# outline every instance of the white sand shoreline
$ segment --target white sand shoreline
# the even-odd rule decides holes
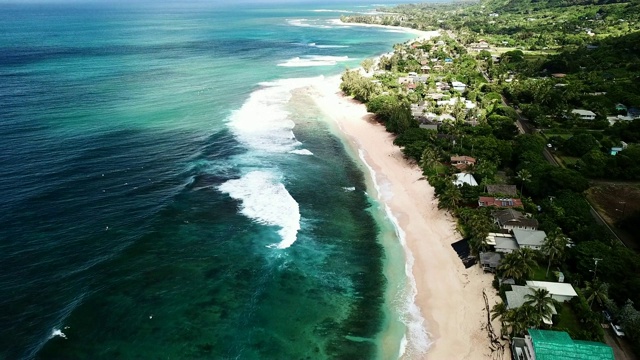
[[[327,116],[336,123],[354,152],[362,154],[362,159],[373,171],[370,175],[377,184],[383,184],[389,194],[380,194],[380,200],[397,220],[398,231],[405,234],[407,267],[415,282],[416,292],[414,301],[426,321],[426,329],[433,344],[426,354],[426,359],[490,359],[489,341],[483,326],[487,320],[482,292],[486,288],[491,306],[496,301],[497,296],[491,286],[492,277],[482,273],[478,267],[465,268],[450,244],[461,238],[455,229],[454,219],[447,213],[438,209],[433,189],[424,178],[417,166],[409,164],[404,158],[399,148],[393,145],[393,135],[386,132],[383,126],[374,121],[364,105],[343,96],[338,90],[340,78],[336,76],[328,79],[321,85],[314,86],[314,100]],[[414,343],[418,340],[408,335],[407,353],[401,358],[425,358],[425,348]]]
[[[415,29],[407,27],[394,26],[388,25],[373,24],[353,23],[348,23],[344,22],[339,19],[333,21],[337,25],[343,26],[366,27],[384,28],[384,29],[401,31],[406,33],[418,35],[419,36],[412,41],[418,41],[432,38],[433,37],[437,36],[441,33],[437,30],[433,31],[427,31]]]

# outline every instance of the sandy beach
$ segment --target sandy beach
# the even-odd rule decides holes
[[[399,225],[406,235],[405,251],[408,259],[415,258],[411,271],[415,280],[417,291],[415,301],[426,321],[426,329],[433,344],[425,355],[421,354],[419,358],[436,359],[492,359],[488,334],[485,328],[487,316],[482,292],[485,288],[492,306],[499,298],[491,286],[492,276],[484,273],[476,266],[466,270],[450,244],[461,239],[455,228],[455,220],[446,212],[438,209],[433,189],[423,176],[417,165],[409,163],[403,156],[400,149],[393,144],[393,135],[386,132],[384,126],[376,122],[363,104],[343,96],[339,89],[339,76],[326,80],[325,85],[313,87],[313,96],[318,106],[334,121],[345,136],[354,151],[364,153],[363,159],[375,172],[376,182],[388,190],[379,195],[379,200],[389,206]],[[499,325],[494,322],[494,326],[499,332]]]
[[[411,28],[407,27],[403,27],[387,25],[372,24],[356,23],[348,23],[344,22],[339,19],[335,19],[334,21],[335,25],[346,26],[371,27],[388,29],[389,31],[398,32],[408,33],[417,35],[414,41],[426,40],[439,35],[439,31],[436,30],[432,31],[425,31]]]

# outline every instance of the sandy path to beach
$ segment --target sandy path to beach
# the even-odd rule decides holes
[[[487,318],[482,291],[486,288],[490,306],[499,299],[491,286],[492,276],[483,273],[477,266],[466,270],[450,244],[462,238],[455,229],[455,222],[449,214],[438,209],[433,189],[424,178],[418,167],[406,161],[398,147],[393,144],[393,136],[385,131],[384,127],[372,120],[372,114],[366,112],[365,106],[349,98],[343,97],[338,90],[339,78],[327,79],[325,85],[313,87],[313,96],[318,106],[335,122],[348,139],[354,150],[363,150],[366,163],[375,170],[377,182],[390,191],[380,199],[388,204],[406,235],[407,249],[415,260],[412,272],[416,280],[417,294],[415,301],[427,322],[426,327],[433,344],[426,355],[422,354],[416,358],[439,359],[492,359],[487,332],[485,328]]]

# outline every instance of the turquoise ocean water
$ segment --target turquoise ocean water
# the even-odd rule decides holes
[[[203,359],[361,359],[398,357],[407,328],[403,250],[381,207],[366,194],[364,169],[347,151],[310,99],[294,90],[359,64],[363,59],[389,51],[391,45],[413,37],[395,30],[342,26],[333,21],[343,13],[372,11],[373,5],[318,4],[257,6],[186,4],[142,5],[121,3],[117,5],[68,3],[64,4],[0,4],[0,268],[0,359]]]

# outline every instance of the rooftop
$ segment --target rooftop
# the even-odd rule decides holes
[[[509,225],[516,226],[520,226],[536,228],[538,227],[538,221],[535,219],[528,218],[524,216],[521,212],[511,209],[503,209],[492,212],[494,217],[498,221],[501,226]]]
[[[507,301],[507,307],[510,309],[514,309],[519,307],[523,305],[528,300],[525,295],[532,295],[537,288],[528,286],[511,285],[511,291],[506,291],[505,294]],[[550,304],[552,314],[557,314],[557,310],[553,304]],[[545,318],[544,322],[548,324],[553,324],[550,318]]]
[[[576,109],[572,110],[572,113],[575,114],[582,116],[595,116],[597,115],[593,112],[588,110],[580,109]]]
[[[533,346],[536,360],[614,360],[613,349],[606,344],[594,342],[574,340],[565,332],[544,330],[532,329],[528,330]]]
[[[544,288],[549,291],[550,295],[569,296],[578,296],[571,284],[567,283],[550,282],[540,281],[527,281],[526,284],[533,287]]]
[[[542,246],[546,237],[545,231],[535,230],[513,229],[512,231],[515,239],[520,246]]]
[[[462,186],[465,184],[467,184],[471,186],[477,186],[478,184],[474,177],[470,174],[466,173],[457,173],[459,174],[455,174],[456,178],[457,179],[453,181],[456,186]]]
[[[479,206],[486,206],[509,207],[522,207],[523,205],[521,199],[511,198],[507,198],[485,197],[479,197]]]

